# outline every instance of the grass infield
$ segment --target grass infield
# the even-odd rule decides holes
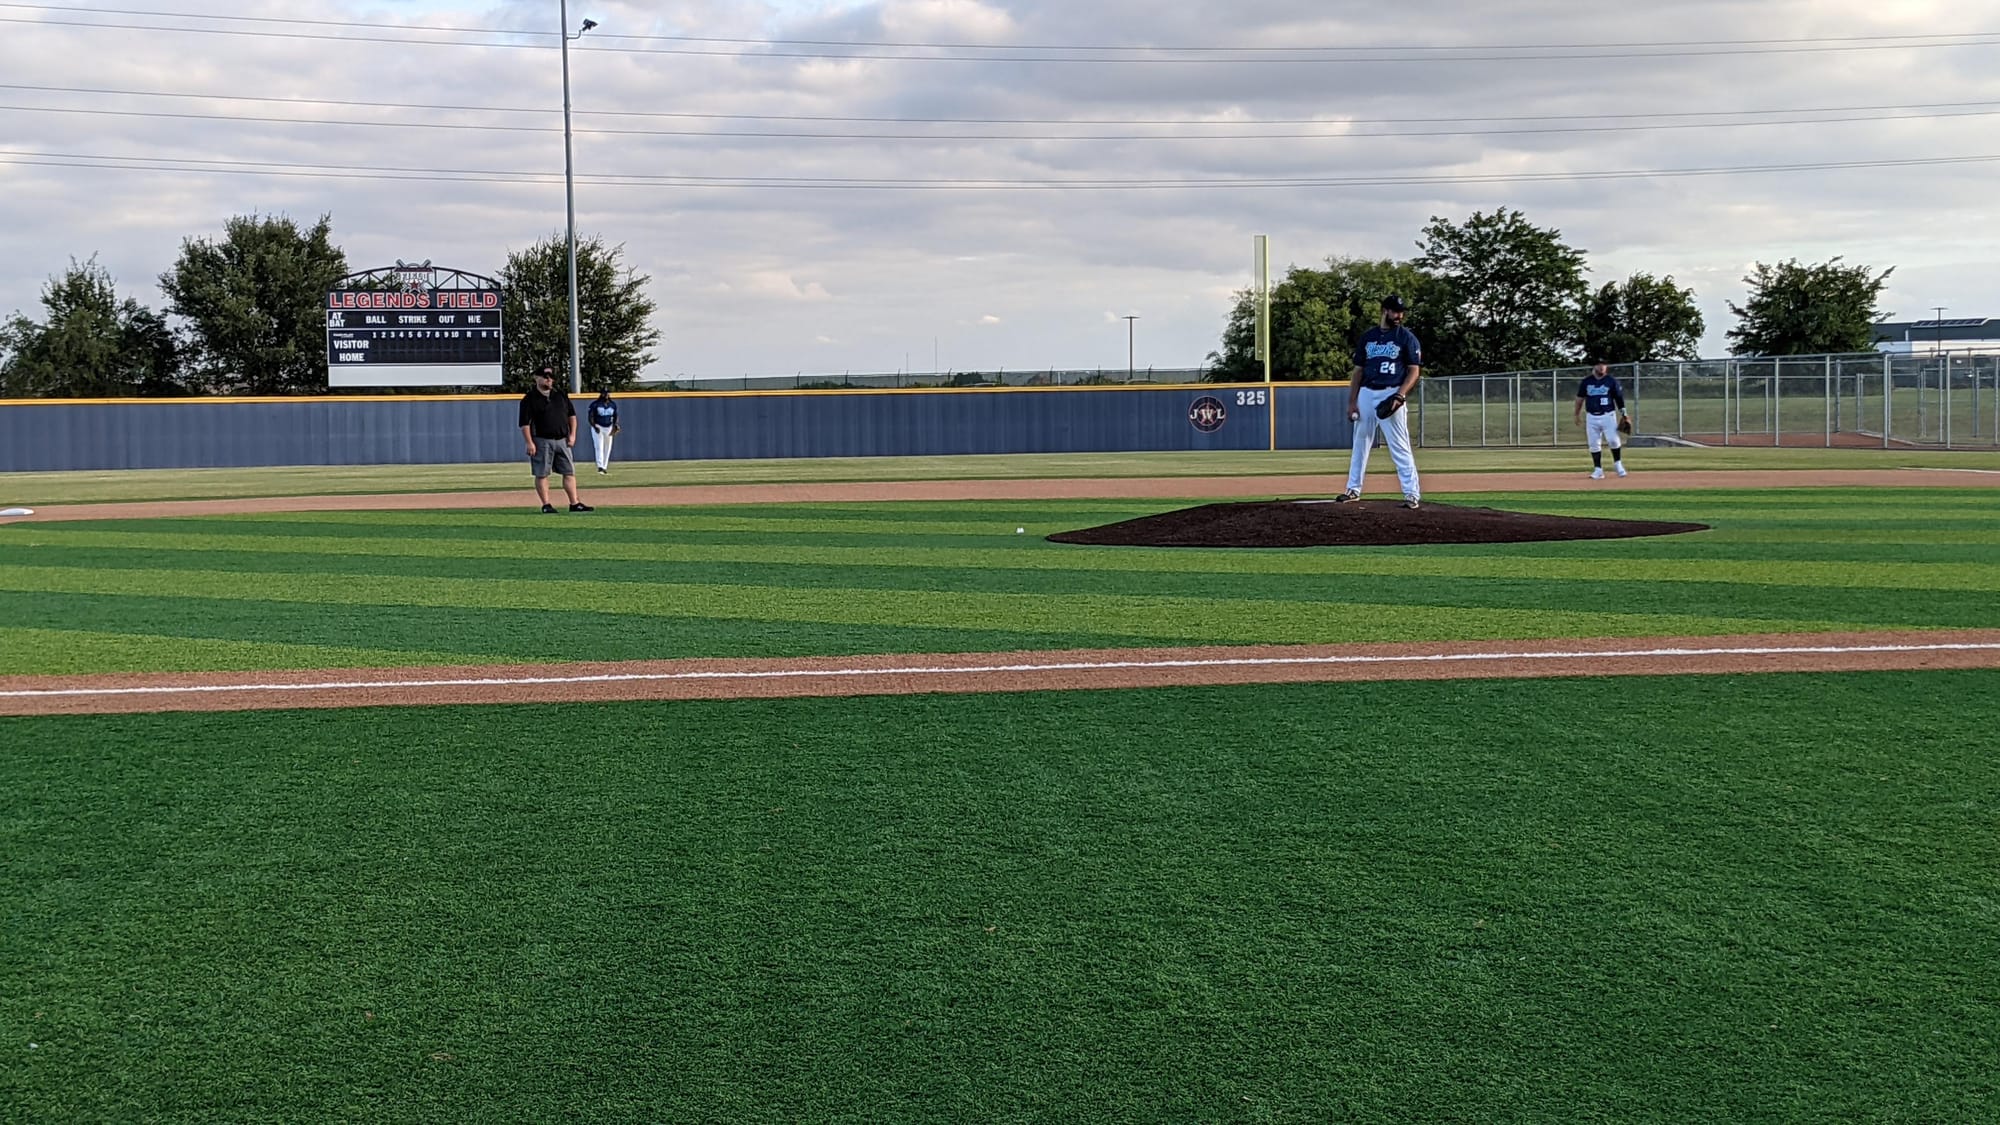
[[[1991,733],[2000,722],[2000,672],[1250,687],[1102,693],[1,720],[0,1117],[15,1120],[1279,1121],[1283,1120],[1984,1121],[2000,1116],[2000,807]]]
[[[630,486],[857,481],[1297,475],[1345,476],[1349,452],[1342,450],[1172,452],[621,462],[610,477],[600,478],[586,470],[582,485],[587,493],[600,484]],[[0,506],[241,497],[500,490],[530,491],[525,463],[491,464],[260,467],[239,469],[123,470],[0,473]],[[1931,468],[2000,472],[2000,450],[1805,449],[1748,446],[1635,450],[1635,462],[1651,470],[1789,470]],[[1422,448],[1417,455],[1425,472],[1542,471],[1573,474],[1589,464],[1579,431],[1568,431],[1575,438],[1560,448]],[[1375,468],[1387,468],[1378,455]]]
[[[316,513],[0,527],[0,674],[419,665],[556,660],[1014,650],[1214,643],[1301,643],[2000,626],[2000,497],[1986,489],[1805,490],[1567,493],[1456,497],[1447,500],[1553,513],[1706,522],[1713,531],[1660,538],[1569,543],[1322,550],[1151,550],[1060,546],[1041,536],[1169,509],[1175,501],[1065,501],[606,509],[580,519],[494,511]]]

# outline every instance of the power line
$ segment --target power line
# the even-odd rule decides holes
[[[619,46],[600,41],[576,49],[602,53],[766,59],[810,59],[867,61],[1097,64],[1101,65],[1248,62],[1264,64],[1363,64],[1567,61],[1800,54],[2000,45],[2000,32],[1935,37],[1924,42],[1811,40],[1711,47],[1569,48],[1531,47],[1397,48],[1403,50],[1517,52],[1497,54],[1384,54],[1376,47],[1217,48],[1218,55],[1187,55],[1187,48],[1131,47],[1108,48],[1128,54],[892,54],[858,50],[723,50],[695,47]],[[474,42],[353,34],[338,35],[303,31],[275,31],[0,16],[0,23],[243,37],[424,46],[481,47],[504,49],[547,49],[545,43]],[[549,39],[550,33],[504,30],[466,31],[450,33]],[[188,13],[142,13],[161,18],[220,18]],[[996,45],[973,48],[982,51],[1012,51],[1022,49]],[[443,31],[407,24],[397,30],[412,32]],[[1046,50],[1081,52],[1086,48],[1042,48]],[[381,25],[334,25],[370,29]],[[1289,54],[1251,53],[1283,50]]]
[[[2000,99],[1951,102],[1787,107],[1760,109],[1660,111],[1641,113],[1611,113],[1352,118],[1263,118],[1232,120],[1148,118],[1023,118],[851,116],[847,115],[746,114],[629,110],[576,110],[576,117],[738,121],[803,122],[844,124],[1140,126],[1230,128],[1265,126],[1320,125],[1460,124],[1488,122],[1651,121],[1679,118],[1967,110],[2000,107]],[[0,90],[137,97],[436,112],[480,112],[502,114],[556,115],[559,107],[480,104],[446,104],[261,95],[241,95],[26,84],[0,83]],[[1959,116],[1948,112],[1918,116]]]
[[[1328,45],[1306,46],[1213,45],[1028,44],[727,37],[680,35],[639,35],[608,32],[600,37],[653,42],[724,44],[751,47],[789,46],[926,50],[1117,52],[1230,53],[1375,52],[1376,46]],[[1401,44],[1399,50],[1450,52],[1486,50],[1561,50],[1739,48],[1818,46],[1838,48],[1905,46],[1977,46],[2000,32],[1965,32],[1772,38],[1578,42],[1570,43],[1423,45]],[[381,24],[291,17],[260,17],[137,9],[0,2],[0,8],[38,11],[208,20],[222,22],[373,29]],[[525,36],[553,39],[555,32],[517,29],[408,25],[402,29],[438,33]]]
[[[1156,190],[1400,186],[1620,180],[1963,165],[2000,161],[2000,155],[1959,156],[1654,169],[1629,169],[1565,172],[1509,172],[1435,175],[1411,173],[1342,177],[1243,177],[1239,178],[1035,179],[780,177],[601,173],[577,178],[596,186],[904,190]],[[160,157],[143,157],[0,150],[0,164],[135,171],[445,182],[491,182],[539,185],[562,183],[555,172],[403,167],[370,168],[339,165]]]
[[[706,129],[655,129],[583,128],[574,131],[580,135],[747,140],[890,141],[934,143],[989,141],[1184,142],[1287,140],[1354,140],[1395,138],[1569,135],[1584,133],[1633,133],[1661,131],[1948,119],[2000,115],[2000,108],[1951,112],[1739,121],[1560,126],[1487,129],[1296,133],[1118,134],[985,133],[981,134],[792,132]],[[390,128],[526,133],[557,133],[561,127],[445,122],[330,119],[0,104],[0,111],[9,112],[337,127]]]

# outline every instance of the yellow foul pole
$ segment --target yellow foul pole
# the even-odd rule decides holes
[[[1253,275],[1255,310],[1254,348],[1255,358],[1261,360],[1266,391],[1267,412],[1269,419],[1269,451],[1276,451],[1276,399],[1272,376],[1270,337],[1269,274],[1268,236],[1260,234],[1254,237],[1254,256]]]

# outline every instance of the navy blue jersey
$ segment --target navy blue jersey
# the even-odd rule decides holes
[[[617,408],[613,402],[607,401],[592,402],[589,411],[592,425],[601,428],[609,428],[617,422]]]
[[[1407,375],[1408,368],[1422,366],[1420,342],[1407,328],[1398,327],[1387,329],[1378,326],[1370,329],[1362,336],[1355,349],[1353,362],[1361,369],[1362,386],[1376,389],[1400,387]]]
[[[1583,400],[1586,412],[1591,415],[1603,415],[1624,407],[1625,403],[1620,382],[1608,372],[1601,377],[1594,375],[1587,376],[1580,382],[1577,397]]]

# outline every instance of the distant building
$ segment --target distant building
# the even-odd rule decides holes
[[[1898,354],[1923,354],[1935,351],[1965,352],[1970,351],[2000,351],[2000,318],[1946,318],[1896,322],[1877,323],[1873,327],[1876,351]]]

